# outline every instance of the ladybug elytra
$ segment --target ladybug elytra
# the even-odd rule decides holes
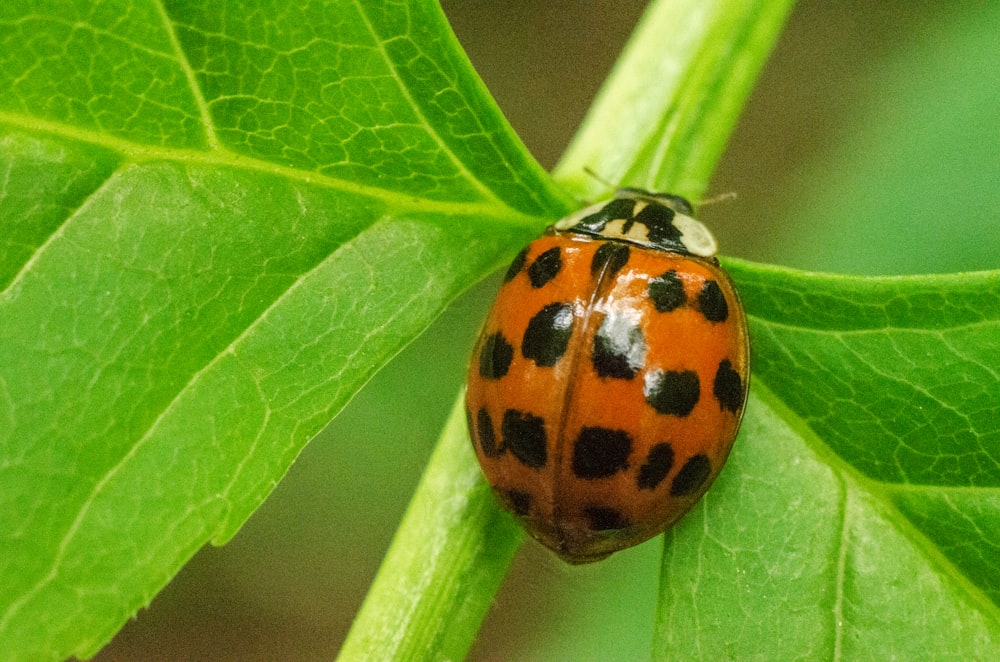
[[[719,473],[736,437],[748,393],[749,351],[746,317],[732,281],[717,263],[715,238],[692,215],[690,203],[678,196],[622,188],[612,200],[591,206],[556,223],[515,257],[475,347],[469,369],[466,403],[470,434],[484,474],[503,504],[522,522],[531,535],[571,564],[595,561],[657,535],[685,514],[701,497]]]

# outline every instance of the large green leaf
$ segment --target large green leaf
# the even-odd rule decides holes
[[[223,4],[91,2],[7,3],[0,10],[0,136],[5,183],[0,207],[0,638],[9,654],[32,659],[91,654],[162,587],[202,544],[227,540],[280,479],[302,447],[376,370],[433,320],[447,302],[498,264],[565,205],[509,129],[470,68],[433,2],[384,7],[348,2]]]
[[[1000,273],[872,279],[804,273],[733,261],[727,264],[740,285],[751,320],[755,368],[752,402],[732,461],[739,471],[725,472],[697,515],[667,533],[654,652],[659,658],[697,649],[706,659],[907,659],[988,659],[1000,648],[1000,570],[996,536],[1000,523],[1000,358]]]

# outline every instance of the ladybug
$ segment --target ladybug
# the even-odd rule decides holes
[[[690,510],[718,475],[737,435],[748,393],[749,347],[746,317],[732,281],[715,258],[716,240],[694,217],[690,203],[678,196],[628,188],[619,190],[613,199],[587,208],[556,223],[514,258],[473,351],[467,379],[466,411],[471,439],[484,475],[505,507],[515,515],[533,537],[573,565],[595,561],[659,534]]]

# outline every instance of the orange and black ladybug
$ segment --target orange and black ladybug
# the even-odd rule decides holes
[[[733,283],[717,263],[715,238],[693,217],[690,204],[679,196],[622,188],[612,200],[591,206],[557,223],[515,257],[474,350],[468,376],[466,403],[470,433],[483,472],[502,502],[537,539],[570,563],[590,563],[655,536],[684,515],[700,498],[720,472],[736,437],[748,393],[749,351],[746,317]]]

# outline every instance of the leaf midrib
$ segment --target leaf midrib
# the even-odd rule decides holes
[[[308,171],[242,155],[223,148],[211,151],[151,146],[116,137],[111,135],[14,113],[0,111],[0,123],[20,128],[30,132],[39,132],[105,148],[121,154],[128,163],[173,162],[191,165],[221,166],[239,170],[260,172],[315,186],[324,186],[330,189],[367,197],[385,202],[387,207],[406,212],[418,211],[439,213],[443,215],[481,215],[532,228],[538,228],[538,217],[527,215],[495,198],[478,202],[456,202],[426,198],[409,193],[390,190],[341,179],[313,171]]]

